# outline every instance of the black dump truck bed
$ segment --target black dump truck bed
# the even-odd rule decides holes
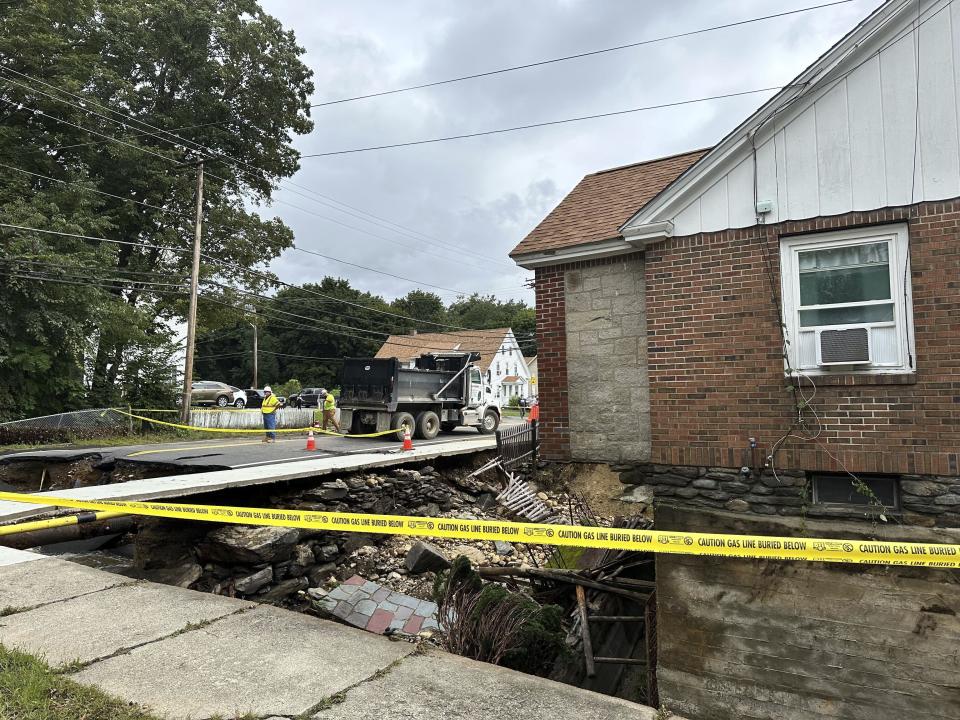
[[[341,377],[340,407],[345,408],[361,408],[371,410],[395,411],[398,405],[447,403],[462,404],[466,401],[466,373],[461,372],[465,366],[480,358],[478,353],[425,354],[417,359],[415,368],[403,368],[398,358],[349,358],[344,361]]]

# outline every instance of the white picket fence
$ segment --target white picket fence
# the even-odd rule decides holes
[[[262,413],[259,409],[239,410],[234,409],[226,410],[196,409],[191,411],[189,424],[194,427],[225,429],[255,429],[263,427]],[[300,428],[312,426],[314,420],[314,409],[281,408],[276,411],[278,428]]]

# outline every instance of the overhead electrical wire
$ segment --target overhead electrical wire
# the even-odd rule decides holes
[[[0,77],[6,81],[15,83],[31,92],[35,92],[128,129],[135,123],[154,131],[141,133],[172,145],[180,150],[194,152],[213,160],[220,158],[251,169],[245,172],[249,175],[255,170],[257,179],[269,182],[264,171],[252,164],[221,152],[134,118],[124,113],[51,84],[22,72],[6,67],[0,67]],[[448,244],[417,231],[409,230],[403,226],[319,193],[309,188],[290,181],[278,178],[278,185],[289,184],[383,222],[387,222],[410,233],[417,235],[426,242],[449,252]],[[20,83],[1,74],[5,72],[11,72],[17,75],[74,98],[78,102],[72,102],[39,90],[32,86]],[[469,254],[493,264],[512,267],[510,264],[464,248],[456,248],[458,252]],[[92,105],[124,118],[122,121],[111,118],[88,108],[87,105]],[[314,202],[349,215],[357,216],[315,198],[307,198]],[[105,143],[116,139],[96,132],[88,131],[106,138]],[[229,181],[208,171],[208,175],[224,182]],[[139,147],[128,143],[122,143],[134,148]],[[379,224],[361,217],[364,221]],[[168,137],[163,137],[156,133],[162,133]]]
[[[519,65],[402,88],[316,104],[310,107],[317,107],[347,102],[360,99],[398,93],[514,71],[643,46],[792,15],[844,4],[854,0],[837,0],[835,1],[698,29],[644,40],[636,42]],[[254,169],[260,174],[264,171],[243,161],[209,149],[194,141],[175,135],[179,131],[217,125],[227,125],[226,121],[184,126],[171,131],[156,127],[139,119],[131,118],[126,114],[80,96],[11,68],[1,68],[80,100],[84,104],[92,104],[142,127],[147,127],[185,144],[189,144],[206,152],[211,152],[236,164],[243,164]],[[429,236],[367,212],[291,181],[277,180],[281,184],[286,183],[312,193],[320,197],[424,238],[434,240]],[[160,139],[154,132],[136,134],[138,136],[151,135]],[[462,248],[459,251],[486,257]],[[340,212],[347,212],[339,208],[326,205]],[[101,118],[111,119],[97,113]],[[109,142],[114,139],[108,139],[101,142]],[[325,204],[318,200],[312,199],[320,204]],[[367,223],[372,221],[363,218]]]
[[[452,78],[334,100],[311,104],[310,108],[323,107],[402,93],[460,82],[589,57],[663,42],[774,19],[840,5],[846,4],[855,0],[836,0],[836,1],[758,17],[698,29],[590,51],[477,73],[460,76]]]
[[[397,313],[367,306],[310,289],[285,282],[265,273],[201,253],[201,257],[214,264],[234,270],[238,270],[299,291],[358,308],[367,312],[395,317],[417,323],[459,330],[463,336],[490,337],[492,333],[483,330],[413,318]],[[59,231],[48,230],[8,223],[0,222],[0,226],[24,232],[33,232],[121,245],[134,246],[143,248],[164,250],[184,254],[192,252],[186,249],[169,246],[155,245],[150,243],[120,240]]]
[[[336,333],[339,337],[348,337],[369,342],[377,342],[398,347],[408,347],[415,350],[426,350],[451,351],[451,347],[418,343],[406,343],[395,339],[388,343],[384,340],[347,333],[340,330],[341,325],[304,316],[300,316],[275,309],[271,309],[265,313],[260,313],[261,316],[272,319],[268,312],[278,312],[284,315],[289,315],[310,321],[311,325],[286,322],[291,325],[316,332]],[[126,286],[115,286],[111,284],[114,280],[107,278],[97,279],[96,283],[86,276],[65,275],[59,276],[36,274],[8,273],[5,277],[10,277],[82,286],[98,289],[108,289],[129,290]],[[243,307],[226,302],[222,299],[198,292],[198,299],[237,310],[244,311]],[[144,292],[184,297],[189,295],[188,289],[172,290],[158,290],[146,288]],[[388,332],[357,329],[361,331],[384,336],[386,339],[393,336]],[[328,330],[322,327],[317,327],[317,324],[334,326],[337,330]],[[513,351],[499,349],[494,354],[506,354]],[[519,342],[517,350],[523,351]]]
[[[192,215],[170,208],[166,208],[132,198],[128,198],[94,188],[89,187],[81,182],[65,180],[30,171],[0,162],[0,167],[49,181],[75,186],[82,190],[153,209],[167,214],[176,216],[192,222]],[[467,291],[453,289],[402,276],[375,268],[361,265],[332,256],[320,253],[294,244],[290,249],[319,256],[332,261],[361,268],[379,274],[406,281],[418,286],[425,286],[464,295],[470,295]],[[213,224],[212,226],[229,231],[234,229],[226,226]],[[366,231],[355,228],[361,232]]]
[[[710,101],[751,95],[781,90],[788,86],[771,86],[762,88],[688,99],[621,110],[529,124],[483,131],[412,141],[306,154],[301,155],[302,159],[350,154],[395,148],[407,147],[508,133],[531,129],[565,124],[655,110],[683,106]]]
[[[464,263],[462,258],[453,256],[447,257],[436,255],[436,253],[430,253],[422,249],[415,246],[411,247],[409,242],[395,241],[364,229],[348,224],[336,219],[296,205],[280,199],[275,199],[274,202],[287,205],[333,223],[387,242],[391,242],[399,245],[403,247],[407,250],[413,250],[438,257],[452,263],[465,264],[482,270],[484,269],[471,263]],[[5,102],[52,119],[82,130],[108,138],[105,142],[111,142],[117,140],[80,125],[67,121],[63,119],[43,112],[39,110],[25,105],[21,102],[16,102],[0,98]],[[144,206],[163,211],[174,212],[148,203],[118,196],[91,188],[85,188],[90,191],[110,196],[119,199],[137,203]],[[182,165],[175,158],[171,158],[148,150],[145,148],[127,143],[120,142],[122,144],[137,149],[166,160],[177,165]],[[475,253],[471,253],[486,261],[512,268],[511,264],[491,260],[481,255]],[[230,183],[227,179],[208,171],[206,174],[212,178],[220,180],[225,183]],[[47,177],[42,175],[10,166],[6,166],[12,169],[39,177]],[[46,178],[53,181],[79,185],[80,188],[85,186],[69,181],[59,180],[55,178]],[[459,250],[441,246],[441,249],[448,253],[459,252]],[[82,107],[58,98],[53,98],[66,104],[83,109]],[[398,276],[371,268],[367,268],[373,272],[385,274],[394,277]],[[414,284],[427,284],[407,278],[400,278],[408,281]],[[175,213],[189,219],[191,216],[184,213]],[[98,113],[93,113],[100,117],[106,117]],[[127,128],[126,124],[120,122],[120,124]],[[342,262],[347,262],[334,258],[330,258]],[[54,97],[45,93],[41,93],[50,97]],[[3,79],[9,82],[8,78]],[[307,200],[311,200],[308,196]],[[324,206],[333,207],[328,205]]]

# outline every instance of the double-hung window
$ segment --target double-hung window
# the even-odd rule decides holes
[[[782,292],[789,367],[812,375],[842,372],[865,373],[913,372],[914,360],[907,226],[896,225],[784,238],[781,243]]]

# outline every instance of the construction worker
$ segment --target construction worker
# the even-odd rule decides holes
[[[270,386],[264,386],[264,397],[261,404],[261,409],[264,427],[266,431],[263,441],[264,443],[276,442],[276,433],[275,433],[277,417],[275,412],[279,406],[279,401],[273,393]]]
[[[323,401],[323,420],[322,429],[326,431],[327,427],[328,421],[332,423],[338,434],[341,433],[341,429],[336,417],[336,402],[332,393],[328,392],[327,393]]]

